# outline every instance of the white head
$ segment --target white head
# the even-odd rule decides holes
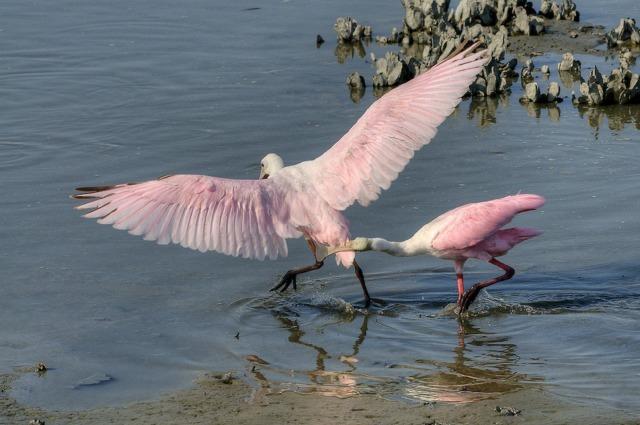
[[[274,153],[269,153],[261,160],[260,169],[260,179],[266,179],[274,175],[278,171],[284,167],[284,163],[281,157]]]

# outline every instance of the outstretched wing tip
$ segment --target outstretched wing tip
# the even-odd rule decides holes
[[[476,41],[471,46],[456,53],[410,81],[387,93],[371,105],[354,125],[336,144],[315,160],[302,164],[315,188],[325,201],[335,209],[342,210],[356,202],[364,206],[378,198],[381,190],[387,189],[417,151],[435,137],[439,125],[449,116],[480,71],[487,59],[486,49],[479,52],[473,52],[481,43]]]
[[[283,205],[282,195],[272,182],[253,180],[236,180],[194,175],[167,176],[141,183],[106,186],[93,186],[79,187],[72,198],[86,202],[73,208],[77,210],[90,210],[82,217],[94,219],[99,223],[108,225],[162,245],[173,243],[202,252],[213,251],[238,257],[262,259],[286,256],[286,243],[283,238],[297,236],[296,232],[286,220],[287,214],[269,214],[275,205]]]

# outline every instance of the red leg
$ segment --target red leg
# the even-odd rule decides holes
[[[461,307],[461,303],[464,291],[464,282],[463,271],[464,261],[456,260],[454,264],[457,280],[457,286],[458,294],[457,303],[459,307]]]
[[[457,302],[458,306],[461,306],[462,299],[464,291],[464,281],[463,274],[459,273],[455,276],[457,276],[457,283],[458,295]]]
[[[516,270],[494,258],[488,261],[505,271],[504,274],[495,278],[480,282],[476,284],[468,290],[464,292],[460,305],[460,314],[467,310],[472,303],[476,298],[481,290],[496,283],[510,279],[514,276]]]

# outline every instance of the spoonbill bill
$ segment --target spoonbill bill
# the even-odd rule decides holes
[[[545,201],[543,197],[533,194],[518,194],[488,201],[463,205],[439,216],[419,229],[411,238],[401,242],[394,242],[379,238],[358,237],[339,247],[318,246],[317,257],[323,259],[334,253],[361,251],[379,251],[395,256],[407,256],[430,255],[440,258],[453,261],[457,279],[459,313],[466,311],[482,289],[499,282],[510,279],[514,276],[516,270],[496,259],[504,255],[517,244],[541,234],[539,230],[521,227],[503,228],[516,214],[537,209],[544,205]],[[471,258],[487,261],[505,271],[500,276],[477,283],[466,291],[464,287],[463,268],[466,261]]]
[[[91,201],[76,208],[91,211],[83,216],[162,244],[174,243],[204,252],[210,250],[230,255],[263,260],[288,255],[286,239],[304,236],[314,256],[317,244],[336,246],[347,242],[350,238],[348,222],[341,212],[356,201],[365,206],[377,199],[382,189],[387,189],[419,148],[433,140],[439,126],[454,109],[487,60],[486,50],[474,53],[477,43],[465,50],[461,48],[448,58],[417,77],[386,94],[371,105],[355,124],[337,143],[316,159],[285,167],[281,157],[273,153],[265,156],[261,163],[260,180],[239,180],[199,175],[169,175],[145,182],[79,188],[74,198]],[[341,252],[336,255],[336,262],[348,268],[352,263],[363,290],[366,306],[371,303],[362,271],[355,260],[355,252]],[[285,290],[292,283],[296,287],[296,275],[320,268],[324,261],[316,258],[314,264],[288,271],[273,289]]]

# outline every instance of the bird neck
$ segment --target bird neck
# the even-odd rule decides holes
[[[342,244],[344,245],[330,247],[325,245],[318,245],[316,251],[316,258],[321,260],[332,254],[345,251],[353,251],[360,252],[373,250],[386,253],[395,256],[410,256],[420,254],[409,249],[408,244],[409,241],[397,242],[389,241],[382,238],[371,238],[359,237]]]
[[[414,255],[407,248],[406,241],[400,242],[389,241],[385,239],[381,238],[371,238],[367,240],[370,250],[382,252],[395,256],[409,256]]]

